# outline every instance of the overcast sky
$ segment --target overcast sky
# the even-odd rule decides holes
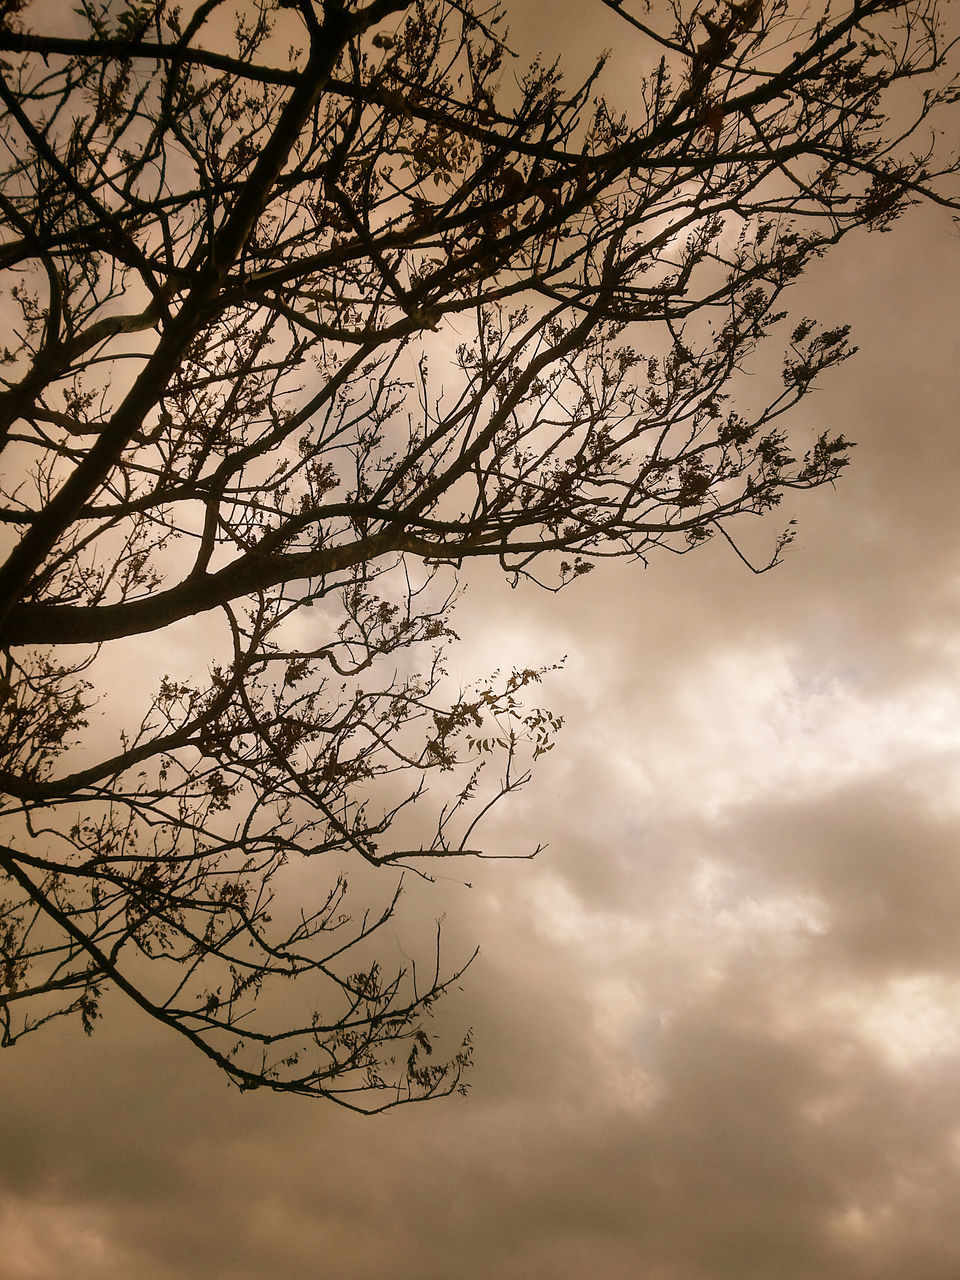
[[[455,623],[464,640],[456,659],[467,679],[497,664],[568,661],[544,696],[568,724],[530,789],[487,827],[486,848],[550,846],[537,860],[467,867],[472,889],[443,881],[419,905],[427,919],[444,912],[451,953],[483,949],[448,1017],[475,1028],[477,1059],[470,1095],[363,1120],[316,1102],[229,1090],[213,1068],[118,1000],[89,1040],[75,1025],[54,1025],[0,1056],[0,1277],[4,1280],[581,1280],[955,1280],[960,1270],[960,564],[958,553],[960,237],[947,216],[924,212],[885,235],[852,242],[810,274],[790,304],[829,323],[851,321],[861,352],[807,402],[811,436],[835,427],[860,443],[841,485],[797,500],[800,537],[780,570],[755,578],[720,544],[684,558],[599,570],[560,597],[506,588],[491,571],[477,574]]]

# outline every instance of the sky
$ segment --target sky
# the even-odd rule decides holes
[[[565,662],[542,694],[567,725],[528,789],[490,820],[487,849],[548,847],[536,860],[482,862],[416,893],[425,920],[443,913],[450,953],[482,951],[444,1016],[473,1028],[477,1049],[469,1094],[364,1120],[311,1100],[239,1092],[172,1036],[115,998],[90,1039],[74,1024],[53,1025],[0,1056],[0,1280],[488,1280],[954,1280],[960,1272],[960,563],[958,551],[960,235],[948,216],[925,209],[884,234],[851,242],[811,271],[790,300],[794,312],[852,324],[860,354],[828,377],[804,409],[812,437],[834,427],[859,443],[839,486],[798,497],[799,536],[781,568],[756,578],[720,543],[679,558],[603,567],[559,596],[508,587],[489,569],[474,573],[454,623],[463,640],[454,658],[467,679],[496,665]]]

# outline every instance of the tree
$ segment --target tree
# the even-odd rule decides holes
[[[883,229],[920,198],[950,205],[958,161],[933,150],[936,121],[957,99],[937,10],[928,0],[862,0],[793,12],[783,0],[674,4],[658,24],[639,6],[607,0],[640,71],[629,118],[598,94],[604,59],[573,89],[544,61],[518,70],[501,9],[463,0],[82,1],[67,25],[37,3],[3,0],[0,11],[3,172],[0,251],[8,332],[0,394],[7,560],[0,570],[5,892],[0,917],[3,1043],[73,1012],[91,1029],[110,987],[189,1039],[237,1083],[327,1097],[364,1112],[461,1088],[470,1039],[433,1059],[432,1007],[465,966],[444,970],[438,937],[429,973],[381,962],[403,872],[429,877],[430,860],[476,855],[474,828],[491,805],[523,785],[560,723],[520,701],[543,671],[514,671],[465,690],[452,688],[443,664],[456,574],[476,556],[495,557],[507,576],[563,588],[604,557],[687,551],[745,516],[769,513],[787,492],[832,483],[848,460],[843,435],[804,439],[791,414],[822,371],[850,356],[847,329],[785,318],[781,297],[808,265],[855,228]],[[203,614],[220,656],[191,682],[158,673],[145,707],[102,749],[107,729],[83,734],[138,638]],[[741,376],[766,336],[785,347],[781,381],[760,401]],[[391,877],[384,899],[351,919],[345,904],[350,864],[372,868],[365,895]]]

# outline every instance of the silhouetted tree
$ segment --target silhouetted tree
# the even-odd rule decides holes
[[[543,60],[523,69],[510,51],[503,6],[464,0],[86,0],[66,19],[58,6],[1,0],[0,31],[3,166],[0,261],[5,278],[0,422],[8,557],[0,572],[5,895],[0,916],[3,1042],[73,1011],[91,1028],[109,986],[188,1038],[243,1087],[265,1085],[372,1110],[458,1088],[470,1042],[434,1056],[430,1009],[464,966],[414,965],[384,966],[382,928],[397,906],[397,871],[428,875],[429,860],[474,853],[478,817],[527,780],[529,761],[550,747],[557,719],[520,702],[542,671],[516,671],[466,690],[450,689],[442,658],[455,573],[476,556],[495,557],[508,577],[562,587],[602,557],[685,551],[747,515],[769,512],[787,491],[830,483],[846,463],[846,440],[787,427],[818,374],[850,355],[846,328],[783,320],[782,295],[809,263],[855,228],[883,228],[920,197],[949,203],[957,162],[932,150],[937,115],[956,100],[935,5],[924,0],[869,0],[797,10],[778,0],[673,5],[659,23],[638,3],[613,4],[636,76],[627,116],[598,96],[602,62],[575,88]],[[141,669],[137,638],[205,613],[218,659],[192,681]],[[88,734],[92,706],[126,680],[152,693],[106,748],[107,727]],[[769,332],[786,349],[781,379],[762,402],[740,375]],[[378,907],[347,915],[345,873],[353,859],[392,878]]]

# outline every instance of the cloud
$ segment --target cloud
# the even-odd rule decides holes
[[[0,1280],[290,1280],[452,1277],[462,1280],[904,1280],[954,1280],[960,1248],[960,961],[957,775],[960,729],[957,527],[957,243],[923,220],[863,245],[810,279],[810,310],[853,322],[862,351],[811,404],[810,433],[838,426],[861,443],[838,491],[799,498],[800,539],[781,570],[755,579],[719,543],[684,558],[601,569],[558,597],[509,588],[480,566],[455,623],[464,638],[451,671],[465,682],[493,666],[569,660],[541,694],[567,716],[567,728],[530,789],[494,815],[484,837],[488,850],[550,847],[537,861],[482,863],[437,886],[411,885],[410,930],[443,914],[450,956],[484,948],[444,1018],[452,1032],[473,1024],[479,1055],[470,1096],[365,1121],[299,1100],[231,1091],[196,1054],[115,998],[89,1041],[73,1026],[53,1026],[0,1057],[4,1103],[0,1116]]]

